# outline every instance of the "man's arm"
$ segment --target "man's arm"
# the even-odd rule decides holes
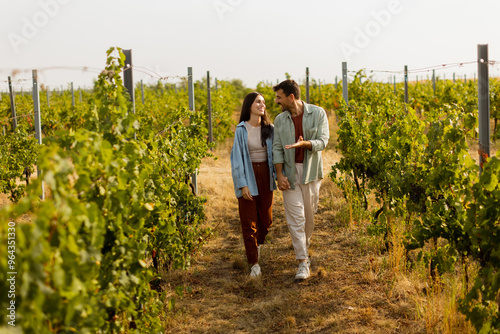
[[[317,129],[316,139],[310,141],[312,146],[311,150],[314,152],[324,150],[328,143],[330,135],[329,130],[328,118],[324,109],[320,108],[319,120],[318,124]]]
[[[284,149],[283,145],[281,141],[281,135],[279,130],[280,128],[280,117],[278,116],[275,120],[274,128],[273,147],[273,163],[275,167],[278,186],[278,189],[283,191],[291,187],[289,186],[288,178],[284,175],[283,170],[283,164],[285,160]]]
[[[300,136],[297,142],[291,145],[285,145],[285,149],[302,148],[310,150],[312,150],[312,143],[309,141],[304,141],[302,136]]]
[[[286,190],[291,187],[290,186],[288,180],[288,179],[283,173],[283,164],[281,163],[277,163],[279,164],[275,164],[276,174],[277,172],[278,189],[284,191],[282,190]]]

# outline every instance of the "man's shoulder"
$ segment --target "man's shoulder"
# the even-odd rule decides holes
[[[282,112],[275,117],[274,122],[275,125],[286,118],[286,116],[287,112],[285,111],[283,112]]]
[[[324,109],[321,107],[316,105],[305,103],[304,102],[305,109],[310,112],[324,112]]]

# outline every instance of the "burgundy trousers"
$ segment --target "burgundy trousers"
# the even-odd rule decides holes
[[[245,247],[248,263],[252,265],[258,262],[258,253],[257,246],[263,244],[272,224],[272,215],[273,193],[270,189],[270,179],[268,162],[262,162],[260,163],[252,163],[259,194],[258,196],[253,196],[253,200],[247,200],[242,197],[238,198],[240,220],[242,228],[243,239]]]

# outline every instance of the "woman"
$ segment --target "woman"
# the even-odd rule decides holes
[[[261,93],[253,92],[246,96],[243,102],[239,123],[236,128],[234,142],[231,153],[232,176],[236,195],[238,199],[239,213],[247,259],[251,269],[250,276],[254,277],[262,275],[258,261],[261,247],[272,223],[272,214],[273,192],[276,188],[274,167],[272,163],[272,150],[273,128],[266,111],[264,98]]]

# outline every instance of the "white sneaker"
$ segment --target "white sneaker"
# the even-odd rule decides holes
[[[253,277],[257,277],[261,275],[261,269],[258,263],[256,264],[254,264],[251,268],[250,276]]]
[[[295,280],[303,280],[307,279],[310,275],[309,265],[308,265],[307,261],[302,261],[304,262],[300,262],[299,265],[296,276],[295,275]]]

